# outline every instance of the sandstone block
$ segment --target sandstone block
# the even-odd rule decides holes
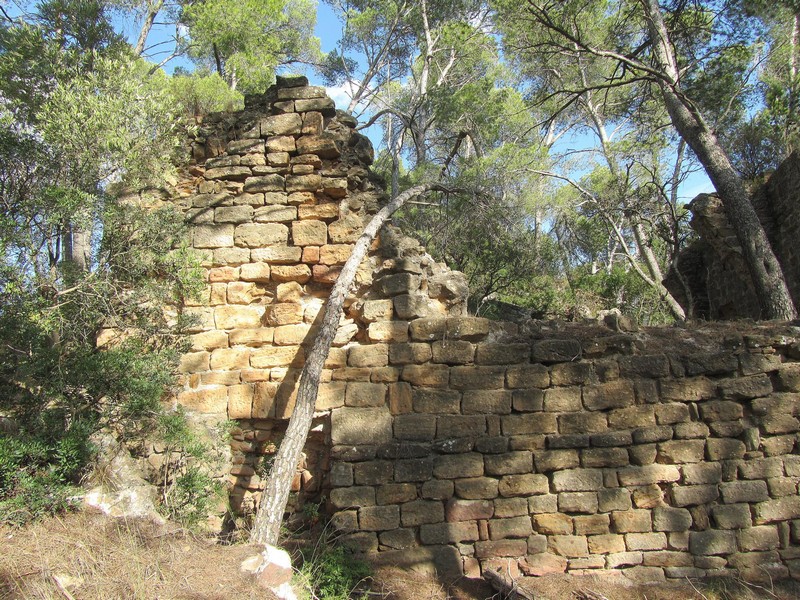
[[[758,503],[754,505],[754,522],[758,525],[800,518],[800,496],[791,496]]]
[[[603,488],[603,481],[602,472],[598,469],[575,469],[571,470],[561,470],[552,474],[552,482],[553,490],[557,492],[590,491],[597,491]]]
[[[384,484],[392,480],[393,466],[390,461],[378,460],[356,463],[354,466],[354,481],[356,485],[375,485]]]
[[[476,556],[480,559],[485,558],[508,557],[519,557],[524,556],[527,552],[527,543],[525,540],[513,539],[502,539],[504,540],[480,541],[475,544]]]
[[[234,245],[234,225],[230,224],[223,224],[219,225],[199,225],[192,228],[192,245],[196,248],[214,248],[229,247]]]
[[[656,531],[665,532],[676,532],[689,530],[692,524],[692,518],[690,512],[685,509],[666,506],[657,506],[653,512],[653,527]]]
[[[610,517],[606,514],[590,514],[588,515],[576,515],[573,519],[575,530],[575,534],[580,535],[587,535],[608,534],[610,530]]]
[[[732,504],[730,505],[718,505],[711,508],[712,515],[718,529],[740,529],[752,526],[750,508],[748,504]]]
[[[512,397],[510,392],[497,390],[468,390],[463,393],[462,408],[463,414],[507,414],[511,413],[512,403]]]
[[[610,428],[624,429],[628,429],[651,426],[655,426],[655,412],[653,406],[644,405],[612,410],[608,413],[608,423]]]
[[[512,406],[515,411],[520,412],[537,412],[543,410],[544,402],[544,394],[542,390],[538,389],[517,389],[512,392]]]
[[[527,362],[531,352],[529,344],[521,343],[497,343],[485,342],[478,345],[475,360],[476,364],[495,365],[506,365]]]
[[[446,520],[449,522],[466,521],[475,521],[481,519],[491,519],[494,515],[494,507],[491,501],[485,500],[465,500],[452,498],[445,505]]]
[[[432,388],[417,388],[412,391],[413,405],[415,411],[421,413],[444,414],[457,414],[460,412],[461,394],[455,391]]]
[[[348,352],[348,365],[354,367],[381,367],[389,365],[389,350],[387,344],[371,344],[351,347]]]
[[[211,353],[210,362],[210,370],[231,370],[245,368],[249,366],[250,349],[244,348],[237,348],[231,349],[224,348],[215,350]]]
[[[531,519],[527,516],[523,516],[514,518],[500,519],[496,518],[489,521],[490,540],[500,540],[510,538],[527,538],[532,532]],[[524,552],[527,552],[527,542],[526,540]]]
[[[581,411],[572,413],[558,415],[559,431],[562,434],[598,433],[604,431],[608,428],[606,413]]]
[[[581,557],[585,557],[589,555],[587,538],[585,536],[563,535],[552,535],[548,541],[548,549],[555,554],[569,558]]]
[[[723,500],[726,504],[741,503],[739,502],[751,503],[760,502],[768,500],[769,496],[766,482],[762,480],[752,480],[750,481],[739,481],[725,482],[720,484],[720,489]]]
[[[746,449],[745,444],[738,439],[722,438],[709,438],[706,444],[706,452],[708,460],[714,461],[739,459],[744,456]]]
[[[560,512],[571,513],[578,513],[589,514],[596,513],[598,508],[597,492],[564,492],[558,494],[558,507]]]
[[[246,224],[238,225],[234,233],[234,242],[237,246],[241,246],[251,248],[259,248],[270,245],[282,244],[285,245],[288,239],[288,229],[285,225],[278,223],[250,223]]]
[[[661,550],[667,548],[667,538],[665,533],[659,532],[654,533],[629,533],[625,534],[625,540],[628,551],[647,550]]]
[[[397,415],[394,420],[394,434],[397,439],[402,440],[425,441],[430,441],[434,439],[436,432],[436,417],[431,415],[421,414],[406,414],[404,415]]]
[[[680,479],[680,473],[677,467],[670,465],[658,465],[654,464],[644,466],[623,468],[618,471],[620,484],[624,486],[636,486],[649,485],[655,483],[659,483],[676,481]]]
[[[397,316],[402,319],[409,320],[426,317],[430,314],[427,297],[420,294],[404,294],[396,296],[392,299]]]
[[[611,408],[622,408],[630,406],[635,403],[635,394],[632,382],[625,380],[617,380],[602,384],[586,386],[583,389],[583,404],[587,410],[603,410]]]
[[[514,414],[501,417],[501,426],[503,435],[509,436],[533,434],[549,434],[556,433],[558,429],[556,414],[534,413],[528,414]],[[578,461],[577,454],[575,454],[574,459],[569,462],[574,466],[578,466]],[[555,457],[551,457],[546,460],[549,460]]]
[[[400,505],[401,513],[401,520],[404,527],[435,523],[441,523],[444,519],[444,508],[442,502],[433,500],[417,500]]]
[[[613,534],[603,534],[601,535],[593,535],[588,537],[588,549],[591,554],[603,554],[620,553],[625,552],[625,539],[623,535]]]
[[[536,514],[533,518],[534,528],[538,533],[548,535],[568,535],[573,533],[573,518],[565,514],[557,513],[551,513],[549,514]]]
[[[743,529],[737,532],[737,539],[740,550],[745,552],[773,550],[778,548],[780,543],[778,532],[778,527],[775,525],[762,525]]]
[[[498,493],[498,482],[496,479],[487,477],[468,477],[470,478],[458,479],[455,480],[455,494],[459,497],[466,499],[492,499],[497,497]]]
[[[376,383],[348,382],[345,399],[345,406],[362,407],[383,407],[386,403],[386,385]]]
[[[681,470],[683,474],[683,480],[686,485],[695,485],[719,483],[722,477],[722,468],[720,463],[710,462],[704,463],[681,466]]]
[[[311,337],[310,332],[311,326],[305,322],[297,324],[283,325],[275,328],[273,338],[273,342],[275,346],[293,346],[311,342]]]
[[[486,434],[486,418],[481,415],[467,416],[455,415],[449,416],[443,415],[438,418],[437,429],[437,438],[444,439],[451,438],[474,437]]]
[[[717,485],[696,485],[694,486],[674,486],[671,491],[674,506],[680,507],[704,505],[715,500],[719,497],[719,490]]]
[[[456,389],[500,389],[504,388],[505,370],[501,367],[458,366],[457,366],[451,368],[451,379],[450,386]],[[420,320],[412,322],[412,335],[414,323]]]
[[[540,474],[523,473],[503,476],[499,483],[499,494],[505,497],[524,496],[528,496],[536,494],[546,494],[549,490],[547,477]]]
[[[294,281],[302,284],[307,282],[311,277],[311,272],[308,266],[303,264],[298,265],[276,265],[272,267],[271,277],[273,281],[280,283]]]
[[[613,528],[616,533],[631,533],[650,532],[652,528],[650,511],[642,509],[640,510],[616,511],[611,513],[611,519]]]
[[[431,360],[431,348],[429,344],[421,343],[398,343],[389,346],[389,360],[391,364],[401,365],[408,364],[420,364]]]
[[[454,479],[462,477],[478,477],[483,475],[484,471],[483,457],[479,454],[475,453],[465,453],[467,454],[448,455],[436,457],[434,463],[434,476],[441,479]]]
[[[533,465],[532,456],[531,452],[525,451],[519,451],[500,454],[484,456],[485,471],[487,475],[498,475],[521,474],[530,473]]]
[[[600,512],[621,511],[628,511],[632,508],[630,493],[626,488],[606,488],[598,491],[598,508]]]
[[[658,444],[658,458],[659,462],[672,464],[697,463],[703,460],[705,453],[705,440],[674,440]]]
[[[446,366],[434,365],[405,365],[401,375],[402,380],[407,381],[413,385],[425,387],[445,387],[448,382],[450,373]]]
[[[526,498],[522,497],[514,497],[510,498],[497,498],[494,502],[494,515],[499,518],[504,518],[528,515],[528,503]]]
[[[569,561],[566,558],[549,553],[538,553],[527,557],[520,565],[520,569],[528,576],[536,577],[565,572]]]
[[[410,482],[427,481],[431,479],[433,464],[433,458],[423,458],[403,459],[395,461],[395,482]]]
[[[299,134],[302,126],[302,119],[300,115],[295,113],[288,113],[284,114],[274,115],[262,118],[259,122],[260,136],[265,138],[269,136]]]
[[[261,320],[264,313],[264,308],[255,306],[220,306],[214,309],[214,320],[217,329],[225,330],[245,328],[257,328],[261,326]]]
[[[548,412],[560,412],[579,411],[582,409],[581,398],[581,387],[572,387],[570,388],[553,388],[545,390],[544,401],[544,410]]]
[[[697,377],[693,378],[689,378],[669,380],[661,380],[660,385],[662,400],[684,402],[696,402],[705,399],[711,398],[715,395],[716,387],[712,381],[705,377]]]
[[[387,506],[367,506],[359,509],[359,526],[362,531],[380,531],[396,529],[399,525],[400,521],[400,511],[397,505],[389,505]]]
[[[276,174],[268,174],[266,175],[248,177],[245,181],[243,191],[249,193],[272,192],[283,192],[285,182],[283,176]]]
[[[560,470],[575,468],[579,466],[579,456],[577,451],[573,450],[553,450],[535,453],[534,460],[537,471],[541,472],[562,471]]]
[[[708,530],[710,531],[694,531],[690,533],[689,546],[690,552],[696,556],[733,554],[737,549],[737,545],[735,533],[730,531]]]
[[[628,566],[640,565],[643,561],[643,554],[640,550],[633,552],[622,552],[610,554],[606,557],[606,567],[611,569]]]
[[[239,224],[249,222],[253,219],[254,212],[252,207],[248,205],[236,205],[238,206],[222,207],[217,207],[214,211],[214,221],[219,224],[228,223]]]
[[[384,321],[391,320],[393,315],[393,304],[391,299],[384,299],[382,300],[369,300],[364,303],[362,310],[362,316],[363,320],[369,323],[377,321]]]
[[[368,338],[372,341],[400,343],[408,341],[408,324],[403,321],[383,321],[370,323],[368,327]]]
[[[627,451],[622,448],[590,448],[582,451],[581,456],[582,466],[591,468],[594,467],[621,467],[628,466],[629,462],[629,457]]]
[[[392,417],[387,408],[351,408],[347,407],[333,410],[331,416],[331,442],[335,445],[343,445],[374,444],[389,441],[392,435]]]
[[[545,340],[534,343],[532,353],[532,362],[545,363],[573,362],[581,357],[582,351],[580,342],[576,340]]]
[[[471,364],[475,355],[475,347],[471,342],[460,340],[447,340],[443,341],[435,341],[432,345],[433,362],[449,364]]]
[[[379,542],[381,546],[397,549],[401,549],[410,548],[417,545],[415,533],[412,529],[399,528],[389,531],[385,531],[379,534]]]
[[[434,544],[450,544],[464,542],[476,542],[479,538],[477,522],[461,522],[453,523],[449,522],[447,523],[423,524],[420,528],[420,539],[422,543],[427,545]]]

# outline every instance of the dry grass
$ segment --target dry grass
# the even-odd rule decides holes
[[[150,522],[113,520],[100,515],[83,512],[49,519],[22,529],[0,527],[0,598],[17,599],[144,599],[206,600],[233,598],[271,598],[270,594],[239,573],[240,561],[255,552],[252,547],[219,545],[170,525],[160,526]]]
[[[149,522],[113,520],[98,514],[83,512],[49,519],[22,529],[0,527],[0,599],[83,600],[139,599],[160,600],[270,599],[274,597],[238,571],[241,561],[256,551],[253,547],[242,545],[225,546],[191,534],[172,525],[162,526]],[[521,583],[539,600],[800,600],[800,588],[794,581],[759,587],[728,579],[707,582],[683,581],[649,585],[637,585],[629,582],[618,572],[602,576],[576,576],[556,575],[539,578],[526,578]],[[433,577],[392,567],[379,567],[373,575],[369,597],[391,600],[502,600],[500,595],[483,581],[463,578],[453,582],[442,582]]]

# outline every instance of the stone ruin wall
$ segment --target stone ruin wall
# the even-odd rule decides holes
[[[797,451],[800,409],[800,330],[787,326],[709,325],[702,329],[654,329],[643,332],[618,332],[599,326],[533,322],[518,325],[465,316],[464,278],[431,260],[417,243],[388,226],[363,263],[323,375],[314,426],[293,486],[296,509],[306,498],[325,499],[327,511],[347,544],[381,562],[477,576],[482,569],[503,568],[515,574],[619,572],[640,581],[738,573],[755,581],[800,574],[800,458]],[[203,257],[208,283],[203,300],[184,309],[197,318],[190,352],[183,357],[184,387],[176,400],[206,423],[235,419],[228,480],[233,508],[246,511],[256,502],[261,484],[257,466],[278,439],[292,410],[297,377],[326,296],[363,225],[382,200],[383,190],[368,174],[373,151],[350,117],[335,111],[332,101],[302,78],[288,78],[262,96],[250,98],[243,113],[208,117],[194,134],[192,163],[187,167],[173,199],[192,223],[192,244]]]
[[[742,250],[724,210],[721,199],[715,195],[699,194],[689,205],[692,215],[691,226],[699,237],[679,254],[679,269],[693,296],[691,304],[672,267],[664,283],[686,310],[692,305],[695,317],[716,320],[748,318],[759,319],[761,311],[757,296],[742,254]],[[796,305],[800,305],[800,254],[797,250],[797,241],[800,237],[800,155],[792,153],[765,182],[754,189],[751,200],[772,247],[783,269],[790,293]]]

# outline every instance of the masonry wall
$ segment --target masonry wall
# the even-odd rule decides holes
[[[503,323],[465,316],[466,285],[462,276],[433,261],[416,242],[387,226],[362,266],[323,375],[314,426],[293,486],[294,509],[307,500],[323,501],[344,542],[375,560],[473,575],[500,567],[531,575],[617,569],[637,580],[739,573],[754,580],[800,573],[800,460],[797,455],[800,367],[797,328],[748,325],[619,332],[595,324]],[[234,509],[247,513],[258,501],[263,471],[292,411],[297,377],[327,294],[366,219],[382,202],[383,190],[368,173],[373,151],[350,117],[336,112],[331,101],[302,78],[291,78],[248,102],[244,113],[214,116],[202,123],[192,139],[192,163],[186,167],[173,199],[192,224],[192,244],[202,255],[209,284],[203,299],[183,309],[196,318],[191,351],[183,358],[184,386],[176,400],[205,422],[235,419],[228,484]]]

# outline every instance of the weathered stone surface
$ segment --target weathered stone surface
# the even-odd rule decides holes
[[[736,553],[737,547],[736,536],[734,532],[709,530],[711,531],[694,531],[690,533],[689,544],[689,550],[694,555],[722,555]]]
[[[392,431],[392,417],[387,408],[340,408],[333,411],[331,417],[331,440],[334,445],[345,444],[376,444],[391,440]]]

